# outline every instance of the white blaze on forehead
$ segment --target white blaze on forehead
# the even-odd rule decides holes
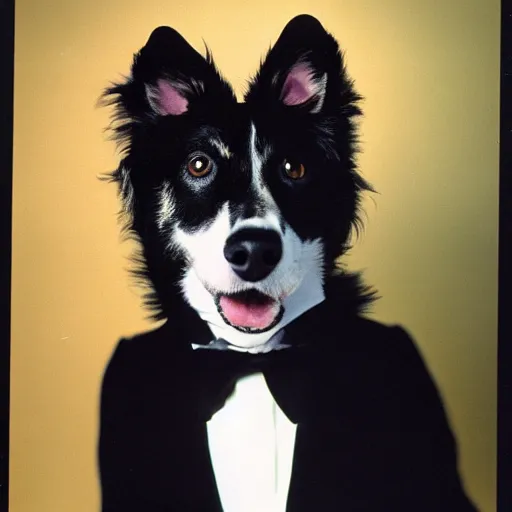
[[[263,156],[258,151],[256,145],[257,138],[256,129],[254,123],[251,123],[250,140],[249,145],[251,160],[253,175],[261,175],[262,166],[264,162],[263,161]]]
[[[250,141],[249,145],[251,161],[252,181],[252,189],[256,192],[257,196],[266,206],[268,210],[278,211],[278,208],[269,190],[264,181],[262,170],[264,165],[270,154],[270,147],[265,148],[263,155],[259,153],[256,146],[257,136],[256,129],[254,123],[251,123]]]
[[[161,187],[158,194],[158,202],[159,208],[157,214],[157,224],[160,230],[162,229],[166,223],[170,221],[174,213],[175,209],[175,205],[170,184],[166,181]]]

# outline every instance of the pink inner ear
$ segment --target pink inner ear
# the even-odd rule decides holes
[[[160,115],[180,115],[187,111],[188,107],[188,100],[180,90],[164,79],[159,79],[157,82],[157,89],[152,93],[154,94],[153,98],[156,102]]]
[[[293,67],[290,71],[286,79],[282,90],[281,97],[282,100],[285,104],[290,106],[303,104],[313,97],[317,92],[318,87],[313,77],[313,70],[305,63],[300,63]]]

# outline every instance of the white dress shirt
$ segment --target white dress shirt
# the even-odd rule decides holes
[[[291,473],[295,440],[296,425],[290,422],[275,401],[267,386],[263,375],[259,373],[240,378],[233,392],[222,409],[217,412],[207,424],[209,447],[214,469],[216,481],[224,512],[285,512],[286,503]]]

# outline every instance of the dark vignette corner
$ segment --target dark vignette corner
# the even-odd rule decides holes
[[[1,256],[0,275],[1,295],[0,372],[0,512],[8,511],[9,420],[10,374],[10,306],[11,284],[11,253],[12,187],[13,84],[14,22],[14,0],[0,0],[0,62],[2,73],[2,80],[0,80],[0,178],[1,182],[0,191],[0,214]]]
[[[512,244],[512,175],[512,86],[512,7],[510,1],[502,0],[501,42],[500,145],[500,194],[499,198],[500,210],[499,251],[499,316],[498,339],[498,512],[512,511],[512,347],[512,317],[511,312],[512,276]]]

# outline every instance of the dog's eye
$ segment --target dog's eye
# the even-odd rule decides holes
[[[297,180],[303,178],[305,174],[305,167],[302,163],[293,161],[294,160],[284,159],[282,166],[285,173],[290,179]]]
[[[212,161],[205,155],[196,155],[189,160],[187,166],[188,171],[192,176],[197,177],[202,177],[209,173],[212,169],[213,165]]]

